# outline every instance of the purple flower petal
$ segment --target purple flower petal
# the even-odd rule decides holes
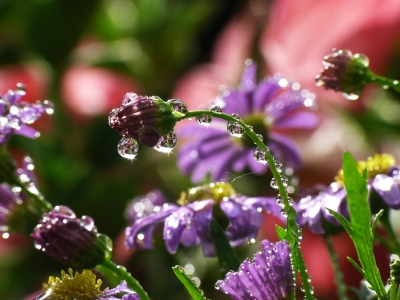
[[[388,207],[395,209],[400,209],[400,188],[397,182],[391,177],[383,174],[379,174],[372,180],[371,185],[374,189],[381,197]]]
[[[270,140],[268,144],[273,154],[278,158],[283,160],[288,163],[288,165],[297,170],[301,168],[302,163],[301,162],[300,154],[296,145],[292,140],[280,134],[275,133],[271,133],[269,137]]]
[[[311,129],[315,128],[318,124],[319,120],[318,116],[313,113],[304,111],[300,112],[298,112],[294,114],[286,115],[276,120],[274,124],[274,128],[277,129]]]

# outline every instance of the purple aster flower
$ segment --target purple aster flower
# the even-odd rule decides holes
[[[275,198],[258,197],[251,198],[237,194],[228,183],[212,183],[212,184],[190,189],[187,195],[185,194],[178,201],[179,205],[171,203],[164,203],[159,193],[151,193],[152,197],[136,198],[127,211],[134,211],[128,214],[132,223],[125,231],[126,237],[125,243],[128,249],[135,247],[141,249],[153,249],[152,233],[158,224],[164,223],[163,237],[168,251],[172,254],[176,252],[180,243],[186,247],[202,244],[204,256],[215,256],[215,250],[209,232],[210,224],[215,204],[219,204],[221,210],[229,221],[229,225],[226,229],[226,234],[233,247],[241,246],[245,241],[256,237],[263,219],[262,211],[281,217],[280,213],[281,207],[275,203]],[[135,210],[131,208],[139,208],[139,213]],[[148,207],[147,211],[143,207]]]
[[[30,138],[36,138],[40,136],[39,132],[27,125],[34,123],[43,113],[52,114],[54,111],[53,103],[47,100],[42,102],[38,101],[34,104],[30,104],[26,102],[21,101],[22,97],[26,94],[23,85],[18,84],[16,90],[10,90],[0,98],[0,146],[8,142],[11,136],[15,134],[21,135]]]
[[[279,75],[264,79],[257,85],[256,80],[257,66],[253,64],[244,71],[241,84],[238,89],[226,89],[220,97],[215,100],[215,105],[220,106],[225,114],[238,114],[244,123],[253,127],[254,131],[262,136],[265,143],[270,149],[275,157],[285,161],[289,167],[296,169],[300,168],[301,162],[298,148],[292,140],[279,132],[288,129],[307,129],[314,128],[317,124],[317,116],[313,113],[301,108],[315,108],[314,95],[305,90],[300,90],[300,84],[291,82]],[[248,166],[255,173],[261,174],[266,171],[267,165],[258,163],[253,156],[255,146],[253,141],[245,135],[241,138],[233,137],[227,133],[227,126],[225,122],[220,120],[215,120],[207,127],[203,127],[196,124],[190,124],[182,128],[179,132],[180,136],[192,139],[182,146],[178,154],[178,164],[183,173],[192,174],[191,178],[193,182],[200,182],[209,172],[213,181],[227,179],[229,171],[241,172]]]
[[[85,216],[79,219],[72,210],[65,206],[56,206],[51,212],[44,214],[42,219],[34,229],[32,235],[34,242],[36,248],[45,252],[49,255],[66,264],[82,265],[86,267],[93,267],[101,263],[111,255],[111,248],[105,236],[97,234],[97,229],[92,218]]]
[[[326,232],[333,233],[341,230],[340,224],[333,215],[332,216],[326,208],[328,208],[339,213],[346,217],[349,217],[349,215],[346,198],[346,191],[344,187],[335,182],[323,190],[321,187],[315,188],[312,194],[305,197],[300,200],[297,206],[298,217],[297,220],[300,226],[308,225],[312,232],[318,234],[322,234]]]
[[[74,275],[71,267],[68,274],[61,270],[61,278],[50,276],[48,283],[43,285],[42,292],[33,299],[36,300],[44,300],[73,299],[104,300],[141,300],[135,292],[128,288],[127,283],[123,280],[117,287],[110,289],[107,288],[103,291],[99,290],[102,283],[100,279],[96,280],[96,276],[91,270],[83,270],[81,274],[77,272]],[[122,298],[116,296],[123,294]]]
[[[217,281],[215,287],[231,297],[234,300],[278,300],[289,299],[290,294],[294,292],[294,285],[292,265],[290,255],[290,248],[286,242],[271,243],[266,240],[262,241],[263,251],[255,254],[253,260],[245,260],[240,266],[237,272],[230,271],[226,275],[224,280]]]

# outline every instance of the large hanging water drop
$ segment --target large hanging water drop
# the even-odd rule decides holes
[[[172,132],[164,136],[161,136],[159,140],[155,146],[153,148],[157,151],[163,153],[170,153],[174,148],[177,142],[177,137],[175,132],[173,130]]]
[[[257,162],[264,164],[266,164],[267,163],[266,152],[259,148],[256,148],[254,151],[253,156]]]
[[[210,110],[213,112],[218,113],[222,113],[222,109],[221,107],[217,105],[213,105]]]
[[[272,179],[270,184],[272,188],[277,189],[279,188],[279,186],[276,180],[274,178]]]
[[[228,132],[231,136],[238,137],[242,137],[244,133],[244,129],[239,123],[235,122],[228,122],[227,127]]]
[[[129,159],[133,159],[137,156],[139,147],[138,143],[135,139],[131,138],[122,138],[119,142],[117,148],[119,154],[124,158]]]
[[[276,168],[279,173],[282,171],[283,167],[283,165],[280,161],[276,160],[274,162]]]
[[[212,116],[204,115],[200,115],[202,116],[197,116],[196,119],[197,123],[201,125],[208,126],[212,121],[213,117]]]
[[[167,101],[167,103],[171,105],[174,109],[174,110],[179,112],[183,114],[185,114],[189,111],[188,110],[187,104],[180,99],[176,98],[174,98]]]

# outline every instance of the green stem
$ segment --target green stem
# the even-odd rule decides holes
[[[300,272],[300,276],[302,280],[302,289],[305,294],[305,299],[314,299],[313,294],[313,289],[310,284],[303,257],[301,251],[299,251],[299,227],[296,221],[297,214],[294,208],[290,205],[287,192],[283,183],[279,172],[277,171],[273,157],[266,145],[258,138],[256,133],[246,124],[229,115],[208,110],[188,111],[184,116],[178,118],[178,121],[194,117],[206,115],[227,121],[240,124],[243,128],[246,134],[253,140],[257,147],[263,150],[266,154],[268,165],[278,185],[278,191],[284,202],[284,210],[287,216],[286,229],[287,234],[286,239],[290,245],[291,249],[293,264],[296,272]],[[294,276],[295,280],[296,282],[296,276]]]
[[[346,294],[347,288],[344,282],[343,274],[340,269],[339,261],[338,257],[334,251],[333,242],[330,236],[326,234],[324,234],[324,240],[327,246],[328,250],[332,263],[334,271],[335,278],[335,282],[338,288],[339,298],[342,300],[348,300],[347,293]]]
[[[104,261],[98,268],[100,271],[107,270],[113,273],[121,279],[126,281],[128,286],[128,287],[135,291],[141,300],[150,300],[150,298],[136,279],[132,277],[132,275],[127,271],[125,267],[117,265],[114,262],[110,261]]]
[[[369,77],[368,75],[369,83],[374,83],[380,85],[384,88],[388,88],[389,87],[393,88],[395,90],[400,92],[400,83],[398,80],[392,79],[377,75],[370,71],[369,72]]]

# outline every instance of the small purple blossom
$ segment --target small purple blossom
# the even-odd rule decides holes
[[[97,229],[92,218],[85,216],[79,219],[71,209],[65,206],[56,206],[51,212],[44,214],[42,219],[34,229],[32,235],[34,242],[36,248],[45,252],[56,259],[66,264],[81,265],[93,267],[102,262],[108,257],[111,250],[102,240],[97,233]]]
[[[26,93],[22,85],[18,83],[16,91],[10,90],[5,94],[2,95],[0,99],[0,146],[8,142],[12,135],[16,134],[28,137],[29,138],[36,138],[40,136],[40,133],[28,125],[33,123],[45,113],[50,114],[54,113],[54,107],[53,103],[47,100],[42,102],[38,101],[34,104],[30,104],[21,100]]]
[[[137,198],[129,207],[140,207],[140,214],[128,213],[135,216],[131,220],[132,224],[125,231],[126,238],[125,243],[128,249],[135,247],[141,249],[149,249],[153,248],[152,234],[158,224],[164,223],[163,237],[168,251],[173,254],[177,251],[179,244],[188,247],[202,244],[204,256],[215,256],[215,250],[209,233],[210,222],[213,217],[213,208],[217,203],[230,222],[226,230],[226,234],[233,247],[241,246],[245,241],[256,237],[263,219],[262,211],[281,217],[280,212],[281,208],[275,203],[275,198],[259,197],[252,198],[236,194],[230,185],[225,183],[214,183],[189,190],[187,197],[178,201],[181,205],[170,203],[161,204],[159,193],[151,193],[154,197]],[[144,212],[142,208],[146,206],[151,209]],[[150,199],[153,205],[147,204]]]
[[[290,248],[286,242],[271,243],[265,240],[262,243],[263,250],[255,254],[252,261],[246,259],[240,266],[237,272],[229,271],[223,280],[217,281],[215,287],[231,297],[232,300],[278,300],[289,299],[290,294],[294,292],[294,284],[291,259],[290,256]]]
[[[300,200],[297,206],[298,217],[297,220],[300,226],[308,225],[312,232],[316,234],[322,234],[326,232],[332,232],[340,230],[340,224],[333,215],[332,216],[326,208],[328,208],[348,218],[349,215],[346,198],[346,191],[344,187],[335,182],[325,189],[320,188],[316,188],[312,194],[305,197]]]
[[[293,141],[278,131],[289,129],[310,129],[316,127],[318,120],[314,113],[305,110],[301,108],[315,108],[314,95],[306,90],[301,90],[298,83],[291,82],[279,75],[267,78],[257,84],[256,79],[257,66],[253,63],[244,71],[241,84],[238,89],[228,89],[223,91],[221,96],[215,100],[214,104],[221,107],[223,112],[227,114],[238,114],[243,122],[253,127],[254,131],[262,136],[264,142],[270,149],[275,157],[284,161],[290,168],[299,169],[301,165],[299,150]],[[215,120],[207,127],[191,124],[185,126],[177,133],[182,137],[192,139],[182,146],[178,154],[178,164],[184,174],[191,174],[192,182],[200,182],[209,172],[213,181],[226,179],[231,170],[238,172],[243,171],[247,166],[252,171],[258,174],[264,173],[267,168],[267,164],[261,164],[254,159],[253,154],[255,147],[254,142],[245,135],[241,138],[233,137],[227,133],[227,126],[225,122],[220,120]]]

